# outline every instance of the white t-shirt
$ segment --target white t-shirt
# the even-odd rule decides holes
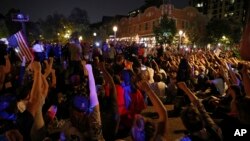
[[[34,46],[33,44],[32,50],[35,52],[43,52],[44,50],[44,49],[43,45],[39,44],[35,44]]]
[[[220,93],[222,96],[224,93],[225,87],[224,86],[224,82],[221,78],[217,78],[213,80],[210,81],[213,83]]]

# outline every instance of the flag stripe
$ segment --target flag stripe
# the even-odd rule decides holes
[[[18,57],[22,60],[22,55],[19,53],[17,53]],[[18,48],[17,46],[18,50],[20,50],[19,47]]]
[[[20,31],[16,33],[10,37],[9,36],[8,42],[9,40],[9,45],[12,47],[19,49],[18,50],[17,54],[21,61],[22,59],[22,57],[25,56],[27,61],[31,61],[33,58],[33,56],[30,49],[29,49],[25,39],[21,31]]]
[[[26,50],[28,54],[27,54],[30,59],[32,59],[32,55],[30,49],[29,49],[27,44],[23,36],[21,36],[21,37],[24,42],[23,43],[25,44]]]
[[[20,46],[24,52],[25,54],[24,55],[26,56],[29,61],[30,59],[28,47],[24,39],[23,38],[22,34],[20,31],[17,35],[21,41],[20,43],[19,41]]]
[[[21,40],[21,42],[19,42],[19,46],[21,47],[24,52],[24,56],[26,56],[28,60],[31,60],[31,55],[30,50],[29,50],[27,45],[23,37],[21,32],[20,32],[16,35],[20,38],[17,38]]]
[[[24,50],[22,50],[20,43],[21,42],[16,42],[18,43],[18,47],[17,47],[19,51],[18,54],[18,55],[22,61],[22,56],[25,56]],[[18,37],[16,33],[15,35],[14,35],[17,40],[18,40]]]

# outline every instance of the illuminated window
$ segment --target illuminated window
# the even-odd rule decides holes
[[[233,16],[235,14],[232,12],[228,14],[231,16]]]
[[[199,3],[198,2],[197,7],[203,7],[203,3]]]

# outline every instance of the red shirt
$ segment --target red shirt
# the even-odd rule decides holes
[[[132,102],[131,103],[129,109],[132,114],[140,114],[142,111],[143,110],[146,108],[146,103],[145,105],[144,99],[142,93],[138,90],[134,93],[133,93],[130,95],[131,97]]]
[[[118,110],[119,114],[122,115],[129,113],[128,112],[125,105],[124,92],[124,90],[122,86],[120,85],[116,85],[117,96]]]

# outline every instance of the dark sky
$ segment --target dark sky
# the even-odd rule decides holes
[[[54,13],[54,12],[61,13],[67,16],[74,7],[78,7],[87,11],[91,23],[99,21],[101,21],[102,16],[113,16],[118,14],[122,15],[126,15],[129,11],[133,10],[143,5],[145,0],[1,0],[0,5],[0,13],[1,13],[5,15],[10,8],[15,8],[19,9],[24,13],[29,15],[31,20],[34,21],[40,18],[44,18],[48,15]],[[186,5],[188,0],[171,0],[171,1],[174,5],[178,7],[182,7]]]

